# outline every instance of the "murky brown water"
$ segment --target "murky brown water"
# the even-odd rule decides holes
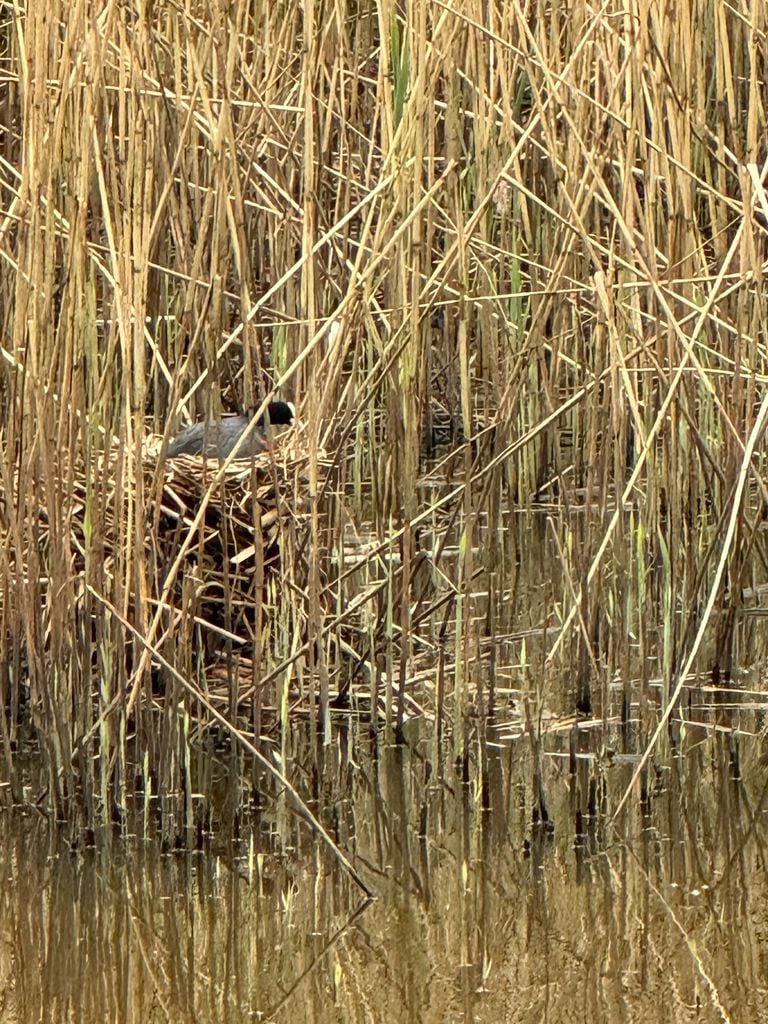
[[[768,802],[758,740],[687,728],[678,750],[661,759],[613,827],[608,817],[632,774],[632,761],[612,756],[579,756],[572,776],[566,750],[548,742],[541,775],[553,829],[534,830],[528,744],[487,745],[487,765],[469,764],[471,779],[486,778],[485,791],[462,783],[451,765],[440,782],[426,747],[382,747],[375,757],[367,735],[339,734],[327,754],[320,815],[377,895],[371,905],[313,835],[280,804],[271,803],[256,834],[220,848],[212,838],[198,854],[163,853],[157,841],[100,837],[97,849],[73,853],[50,826],[32,814],[0,818],[0,1021],[142,1021],[492,1022],[593,1021],[768,1021],[768,883]]]

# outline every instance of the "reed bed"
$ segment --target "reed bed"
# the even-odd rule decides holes
[[[191,730],[208,726],[211,700],[238,733],[286,752],[290,717],[308,717],[321,750],[335,713],[356,714],[403,737],[413,716],[432,722],[436,756],[466,760],[490,720],[539,748],[547,715],[594,716],[606,736],[632,722],[637,750],[651,753],[692,672],[735,673],[755,642],[757,615],[740,631],[744,592],[758,614],[766,573],[763,431],[768,413],[764,268],[768,205],[764,137],[768,14],[762,4],[567,4],[320,3],[140,5],[32,0],[2,6],[0,286],[1,366],[0,717],[6,799],[39,802],[60,818],[91,827],[112,818],[137,792],[185,793]],[[162,452],[181,421],[257,405],[272,392],[296,401],[301,426],[256,467],[172,466]],[[43,744],[49,769],[46,793],[27,792],[20,752],[31,731]]]

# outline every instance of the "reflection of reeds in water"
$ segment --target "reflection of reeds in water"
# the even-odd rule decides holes
[[[232,841],[222,826],[194,857],[169,856],[160,843],[139,835],[109,849],[76,854],[34,815],[0,815],[0,868],[9,883],[0,888],[0,918],[15,955],[13,981],[5,981],[5,1015],[23,1022],[54,1019],[50,1008],[65,1006],[72,1020],[155,1020],[160,1005],[164,1019],[199,1021],[304,1019],[310,1002],[314,1024],[363,1021],[386,1024],[395,1018],[431,1022],[564,1021],[600,1019],[658,1021],[660,1001],[671,1008],[664,1018],[676,1024],[696,1020],[761,1021],[764,1013],[762,957],[768,881],[762,869],[764,842],[753,813],[764,791],[764,770],[751,771],[737,801],[725,743],[713,743],[707,770],[699,771],[696,754],[659,774],[641,814],[632,813],[619,843],[606,818],[628,778],[625,766],[579,760],[578,784],[595,791],[581,820],[569,818],[576,788],[557,787],[551,808],[558,825],[555,837],[530,833],[528,800],[530,756],[523,743],[512,758],[491,744],[485,814],[479,811],[474,785],[437,785],[419,744],[383,745],[374,756],[369,736],[340,724],[346,744],[327,747],[319,802],[376,882],[379,898],[355,921],[360,898],[306,830],[289,819],[282,839],[291,856],[274,856],[279,821],[266,807],[256,828]],[[296,729],[294,753],[299,765],[311,763],[308,730]],[[77,943],[50,942],[53,934],[77,935]],[[218,776],[213,786],[232,784]]]
[[[434,723],[433,761],[482,768],[489,718],[513,741],[525,732],[538,765],[539,807],[546,807],[546,733],[554,715],[597,721],[607,743],[646,749],[660,710],[676,707],[686,673],[720,667],[726,680],[759,645],[758,619],[741,616],[741,593],[760,594],[767,577],[760,437],[766,376],[763,270],[766,214],[760,151],[762,26],[699,0],[683,5],[681,36],[650,14],[641,32],[622,15],[503,4],[482,24],[460,7],[415,2],[404,9],[333,12],[268,4],[255,24],[252,4],[156,6],[146,13],[52,0],[0,29],[6,49],[0,218],[0,481],[0,744],[12,799],[27,800],[16,754],[28,721],[38,729],[50,773],[41,801],[57,816],[93,824],[119,814],[141,782],[169,794],[191,793],[189,739],[209,721],[160,658],[244,732],[271,735],[286,764],[290,716],[306,716],[325,740],[332,714],[361,715],[405,737],[413,716]],[[251,404],[275,389],[299,404],[301,451],[228,473],[209,463],[200,479],[147,456],[144,437],[174,430],[183,408],[195,419]]]

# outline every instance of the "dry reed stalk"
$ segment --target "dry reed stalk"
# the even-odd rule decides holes
[[[669,702],[704,615],[723,608],[701,640],[700,662],[734,660],[733,602],[742,582],[756,590],[768,574],[758,523],[765,498],[760,449],[745,459],[766,378],[764,238],[768,215],[761,150],[767,12],[758,4],[725,7],[687,0],[670,20],[651,4],[557,7],[513,2],[479,11],[465,4],[266,6],[217,2],[136,13],[124,7],[34,1],[6,22],[0,177],[0,275],[2,480],[0,622],[3,765],[18,794],[13,745],[28,714],[50,757],[50,808],[63,815],[81,798],[89,820],[130,799],[127,735],[134,735],[142,767],[181,793],[187,723],[156,711],[150,651],[155,648],[187,678],[200,674],[201,594],[216,587],[229,716],[241,716],[247,691],[251,729],[259,736],[274,708],[284,736],[296,701],[328,741],[335,694],[349,673],[400,734],[413,707],[453,732],[459,753],[488,669],[487,637],[519,637],[491,670],[538,705],[593,707],[608,731],[637,704],[652,717],[658,698],[645,681],[661,674]],[[165,468],[146,465],[144,438],[171,430],[182,408],[195,417],[257,402],[277,385],[299,400],[304,423],[307,517],[283,523],[279,567],[263,561],[271,527],[252,503],[228,521],[254,544],[253,574],[245,585],[237,551],[213,538],[209,520],[228,492],[221,480],[187,513],[186,543],[201,554],[197,568],[163,564]],[[546,508],[552,533],[535,559],[514,510]],[[448,425],[449,456],[426,471],[441,421]],[[102,594],[136,632],[130,636],[87,595]],[[725,530],[738,481],[744,492],[743,516]],[[427,558],[436,591],[424,598],[417,580]],[[287,507],[294,483],[272,477]],[[537,581],[521,581],[522,564],[540,567]],[[726,567],[730,587],[708,600]]]

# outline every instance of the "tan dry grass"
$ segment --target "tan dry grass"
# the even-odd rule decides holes
[[[620,677],[626,705],[655,703],[641,681],[658,670],[671,694],[697,631],[711,619],[706,656],[731,666],[734,636],[723,587],[710,591],[727,570],[729,600],[767,575],[758,526],[763,455],[745,456],[766,380],[764,265],[768,204],[764,189],[766,14],[763,4],[679,3],[672,18],[660,5],[429,4],[233,3],[126,5],[33,0],[4,6],[0,246],[2,357],[2,717],[6,769],[18,795],[12,748],[26,703],[50,748],[52,805],[61,811],[90,775],[95,740],[101,755],[91,808],[126,798],[125,737],[134,728],[149,765],[173,790],[172,736],[153,711],[150,649],[205,687],[193,641],[192,595],[207,583],[159,558],[158,511],[164,470],[148,471],[143,440],[152,431],[169,436],[183,407],[195,417],[258,401],[275,387],[299,400],[306,441],[306,507],[284,527],[275,612],[246,587],[260,624],[249,641],[251,727],[259,732],[267,705],[284,721],[295,698],[325,725],[348,658],[391,725],[402,726],[414,698],[454,735],[456,752],[508,682],[536,704],[595,706],[608,719],[616,708],[610,684]],[[546,570],[514,531],[511,508],[547,505],[554,556]],[[443,417],[454,427],[446,481],[424,476],[425,432]],[[228,616],[243,605],[236,565],[217,566]],[[725,533],[734,487],[749,474],[753,499]],[[93,596],[101,595],[149,646],[136,643]],[[410,683],[426,664],[434,685],[419,696]],[[506,665],[484,654],[512,635]],[[427,555],[432,582],[422,595],[415,575]],[[242,691],[233,671],[228,700],[233,715]],[[543,586],[521,579],[529,557]],[[168,629],[167,604],[187,612]],[[348,541],[372,532],[371,545]]]

